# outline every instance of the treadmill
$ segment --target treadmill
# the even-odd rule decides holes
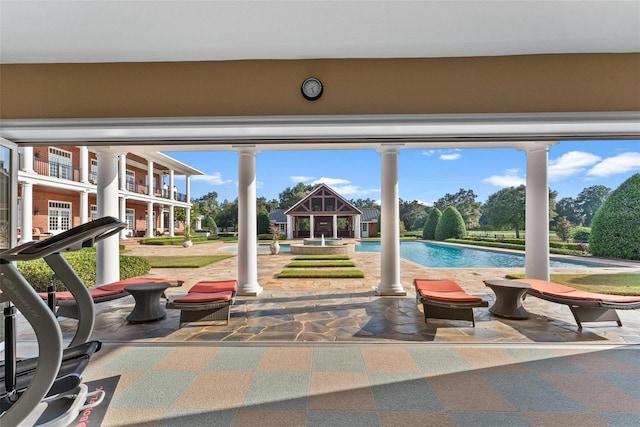
[[[0,425],[15,426],[21,425],[54,426],[68,425],[84,410],[98,405],[104,397],[104,391],[89,393],[86,385],[82,384],[82,375],[92,354],[99,350],[101,345],[100,341],[89,341],[94,325],[94,304],[85,285],[62,256],[61,252],[90,247],[96,242],[113,235],[124,229],[127,225],[114,217],[105,217],[73,228],[43,241],[34,241],[0,252],[0,301],[9,301],[11,305],[4,310],[5,330],[5,362],[0,384]],[[78,304],[79,318],[76,332],[68,348],[63,348],[62,334],[54,314],[15,266],[14,261],[34,260],[42,257],[74,296]],[[38,357],[19,360],[16,354],[15,323],[16,307],[31,325],[38,341]],[[94,403],[85,404],[89,397]]]

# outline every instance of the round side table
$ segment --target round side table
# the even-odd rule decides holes
[[[149,283],[129,286],[123,288],[135,298],[135,305],[131,313],[127,316],[127,320],[132,323],[139,323],[160,320],[166,317],[166,312],[160,303],[160,298],[167,288],[170,286],[169,283]]]
[[[509,280],[495,279],[484,281],[485,285],[491,288],[495,294],[496,298],[495,302],[488,310],[494,315],[500,317],[517,320],[529,319],[529,314],[522,305],[522,296],[532,287],[524,283]]]

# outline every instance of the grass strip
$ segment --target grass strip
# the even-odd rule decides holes
[[[355,262],[348,260],[339,260],[335,261],[331,260],[320,260],[318,261],[295,261],[288,264],[286,268],[309,268],[328,267],[332,267],[336,268],[339,267],[355,267]]]
[[[149,256],[143,257],[148,260],[152,268],[199,268],[234,256],[232,255],[203,255],[199,256]]]
[[[594,292],[614,295],[631,296],[640,296],[640,274],[634,273],[615,273],[611,274],[551,274],[550,279],[552,282],[572,287],[582,291]],[[505,276],[509,279],[524,278],[524,274],[512,274]]]
[[[359,270],[329,270],[285,269],[278,276],[278,278],[364,278],[364,273]]]
[[[348,260],[351,258],[347,255],[299,255],[294,258],[294,260],[298,261],[307,260]]]

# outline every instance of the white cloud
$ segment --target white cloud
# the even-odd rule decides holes
[[[436,150],[425,150],[421,152],[422,155],[427,156],[431,156],[436,153]]]
[[[461,156],[461,154],[457,153],[454,153],[450,154],[444,154],[439,157],[440,160],[445,160],[447,161],[452,160],[456,160],[460,158]]]
[[[311,183],[313,185],[323,183],[330,186],[336,186],[341,185],[350,184],[349,180],[338,178],[334,178],[322,177],[315,180]]]
[[[496,175],[483,179],[483,183],[484,182],[500,187],[506,188],[507,187],[516,187],[525,184],[526,181],[524,177],[519,176],[520,171],[517,169],[509,169],[505,171],[505,175]]]
[[[558,158],[549,162],[548,175],[549,180],[556,180],[565,177],[569,177],[584,171],[588,167],[596,163],[602,159],[599,156],[589,153],[577,151],[571,151],[562,155]]]
[[[303,182],[309,181],[314,179],[314,177],[300,176],[291,176],[290,178],[292,182],[298,183]]]
[[[605,159],[591,168],[587,174],[588,176],[603,177],[623,173],[627,173],[636,170],[640,170],[640,153],[636,152],[632,152],[628,153],[624,153],[611,157]]]
[[[207,183],[211,185],[225,185],[234,182],[230,179],[226,180],[222,178],[222,175],[218,172],[208,175],[194,175],[190,178],[194,181],[202,181]]]

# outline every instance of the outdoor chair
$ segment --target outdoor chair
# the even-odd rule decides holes
[[[557,303],[567,305],[570,309],[578,326],[578,329],[582,329],[582,323],[612,321],[616,321],[619,327],[623,325],[616,311],[618,309],[627,310],[640,309],[640,296],[622,296],[583,291],[567,286],[547,281],[536,279],[515,279],[515,281],[525,283],[531,286],[527,293],[538,298]]]
[[[197,283],[189,290],[187,294],[170,300],[166,305],[166,309],[176,309],[180,310],[179,329],[185,323],[205,321],[225,321],[228,325],[230,318],[230,306],[234,304],[237,290],[237,280],[223,280],[219,281],[202,281]]]
[[[459,284],[452,280],[414,279],[414,284],[416,291],[416,302],[423,304],[425,320],[426,324],[428,318],[455,320],[464,320],[471,321],[475,328],[475,322],[473,309],[480,307],[488,307],[488,302],[481,297],[468,294]]]

